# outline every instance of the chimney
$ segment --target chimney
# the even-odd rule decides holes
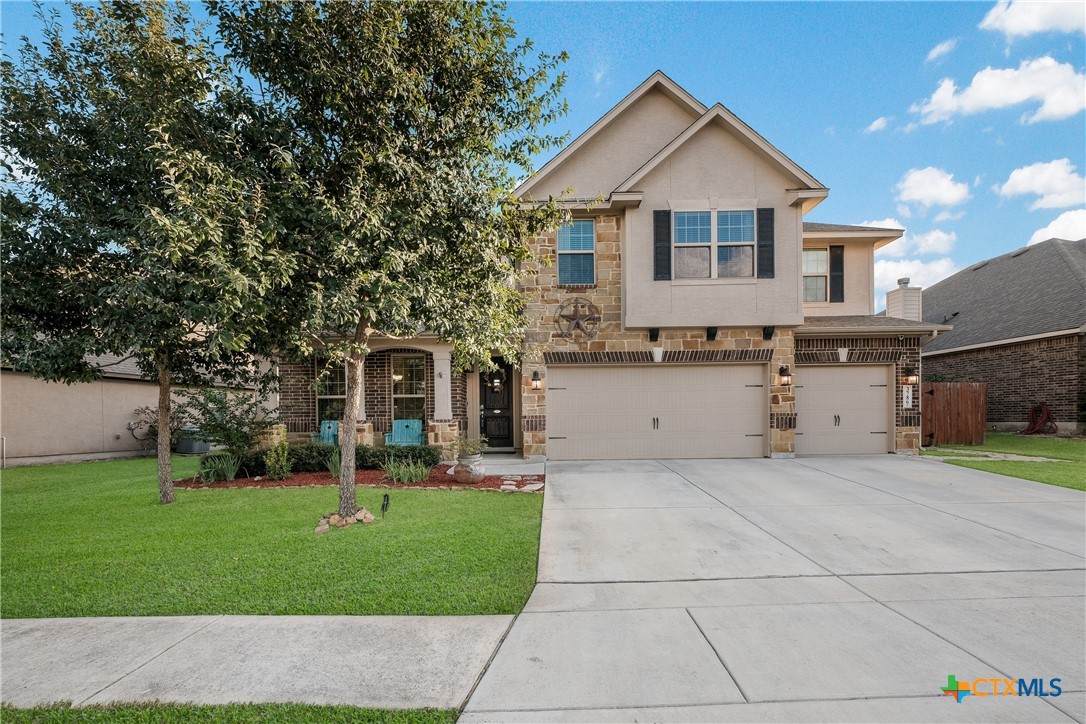
[[[909,278],[897,279],[898,287],[886,293],[886,315],[889,317],[917,321],[922,321],[922,289],[918,287],[911,287]]]

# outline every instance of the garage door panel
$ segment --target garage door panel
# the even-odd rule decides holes
[[[548,455],[551,459],[631,459],[763,456],[766,400],[762,365],[665,367],[647,365],[623,367],[566,367],[550,369],[547,405],[547,433]]]
[[[889,426],[890,392],[887,367],[874,365],[803,366],[797,370],[796,383],[797,434],[796,441],[797,454],[807,455],[830,454],[868,454],[888,452],[891,430]]]

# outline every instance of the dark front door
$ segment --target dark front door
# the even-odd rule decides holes
[[[481,423],[480,427],[482,436],[486,438],[488,448],[514,448],[513,407],[513,397],[512,368],[503,358],[493,358],[497,368],[489,372],[481,372],[480,379]]]

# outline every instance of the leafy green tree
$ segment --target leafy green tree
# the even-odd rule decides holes
[[[158,430],[170,430],[171,391],[175,386],[233,382],[259,372],[252,360],[274,328],[275,289],[291,275],[290,255],[278,248],[278,231],[266,187],[268,169],[288,169],[289,157],[270,146],[269,125],[202,28],[195,26],[185,3],[142,1],[70,6],[75,21],[68,38],[55,15],[39,10],[45,40],[38,46],[23,38],[16,59],[0,64],[3,145],[6,155],[2,202],[2,256],[3,352],[17,367],[43,379],[70,383],[94,380],[104,372],[93,356],[107,353],[131,357],[159,387]],[[162,503],[174,501],[169,435],[157,436],[159,496]]]
[[[554,199],[526,207],[512,197],[516,172],[530,168],[532,155],[562,142],[544,129],[566,110],[560,94],[565,75],[554,75],[565,56],[536,55],[529,41],[519,41],[503,5],[461,1],[275,3],[258,0],[209,0],[209,7],[231,56],[259,82],[267,118],[286,118],[298,193],[279,210],[302,257],[291,292],[297,331],[290,348],[297,355],[317,354],[347,369],[346,402],[341,425],[340,515],[355,513],[354,438],[363,363],[373,336],[410,337],[427,330],[454,344],[456,365],[489,364],[492,351],[517,359],[523,326],[522,300],[515,283],[519,262],[528,256],[527,240],[558,224],[565,213]]]

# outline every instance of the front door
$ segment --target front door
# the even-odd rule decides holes
[[[497,367],[493,371],[480,373],[480,391],[481,435],[486,438],[488,448],[514,448],[513,407],[513,384],[512,367],[502,358],[492,358]]]

